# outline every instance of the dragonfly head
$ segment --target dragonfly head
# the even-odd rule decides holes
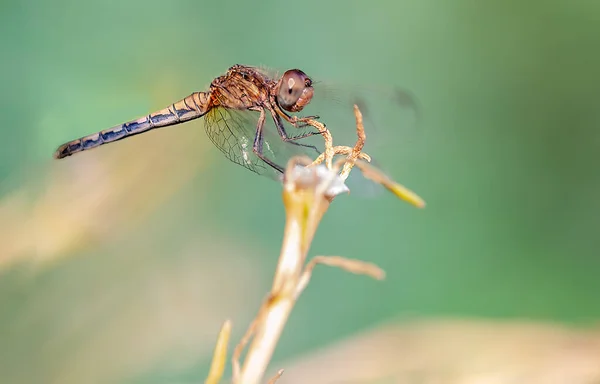
[[[307,76],[304,72],[298,69],[292,69],[285,72],[279,83],[279,88],[277,94],[277,101],[280,107],[289,112],[299,112],[311,101],[314,91],[311,78]]]

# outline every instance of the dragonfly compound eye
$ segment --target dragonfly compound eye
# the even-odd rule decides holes
[[[279,90],[277,96],[277,100],[280,106],[287,111],[292,112],[296,112],[300,111],[309,103],[313,96],[313,92],[312,81],[305,73],[298,69],[293,69],[285,72],[281,80]]]

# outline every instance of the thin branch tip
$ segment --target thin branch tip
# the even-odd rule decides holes
[[[231,320],[227,319],[222,326],[218,336],[213,355],[211,366],[205,384],[218,384],[220,381],[223,375],[226,363],[228,345],[230,337],[232,326]]]
[[[271,378],[268,382],[268,384],[273,384],[283,375],[284,371],[283,369],[279,369],[275,376]]]

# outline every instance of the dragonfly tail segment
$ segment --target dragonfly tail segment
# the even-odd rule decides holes
[[[205,92],[196,92],[168,107],[145,116],[116,126],[66,143],[60,146],[54,154],[54,158],[59,159],[67,157],[75,153],[90,149],[95,148],[101,145],[117,141],[129,137],[146,132],[152,129],[157,128],[175,125],[201,117],[207,113],[211,107],[210,102],[210,94]]]

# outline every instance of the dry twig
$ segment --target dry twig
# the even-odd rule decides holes
[[[362,152],[366,139],[360,111],[356,105],[354,109],[358,139],[354,147],[340,146],[333,146],[333,139],[330,132],[321,122],[311,119],[298,119],[304,123],[316,128],[325,139],[325,152],[313,161],[306,158],[294,158],[289,161],[284,176],[283,200],[286,211],[286,220],[283,243],[271,290],[239,344],[235,348],[232,358],[233,382],[237,384],[258,384],[262,380],[277,343],[293,307],[302,292],[307,286],[315,266],[321,264],[337,267],[352,273],[366,275],[376,279],[384,279],[384,272],[376,265],[358,260],[348,259],[338,256],[318,256],[306,263],[307,254],[314,235],[321,220],[335,196],[348,190],[344,183],[353,166],[357,165],[365,176],[383,185],[397,196],[418,207],[424,207],[424,202],[417,195],[396,183],[368,164],[370,157]],[[216,347],[213,365],[220,367],[224,354],[218,352]],[[242,366],[240,362],[242,352],[252,339],[248,352]],[[280,370],[268,383],[274,383],[284,371]],[[337,154],[346,156],[334,163],[333,159]],[[220,374],[213,376],[220,378],[222,374],[222,369]],[[219,343],[223,342],[220,336]]]
[[[207,379],[205,380],[205,384],[218,384],[222,378],[226,362],[227,354],[227,349],[232,327],[230,320],[227,320],[223,325],[219,334],[214,351],[212,363]]]
[[[273,384],[283,375],[284,371],[283,369],[280,369],[273,378],[270,379],[267,384]]]

